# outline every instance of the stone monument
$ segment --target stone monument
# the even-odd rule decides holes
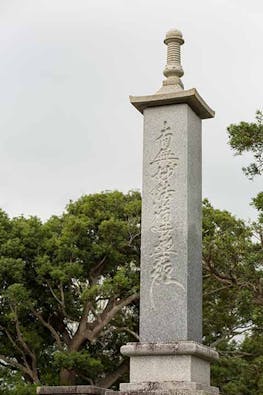
[[[199,394],[218,394],[218,389],[210,386],[210,363],[219,357],[216,351],[202,344],[202,263],[201,250],[202,244],[201,233],[202,229],[201,178],[201,120],[214,117],[214,113],[204,101],[195,89],[185,90],[180,78],[184,75],[180,58],[180,47],[184,42],[182,34],[179,30],[170,30],[166,35],[164,42],[167,46],[167,63],[164,70],[165,79],[161,87],[154,95],[137,97],[131,96],[130,101],[144,116],[143,186],[142,199],[141,281],[140,290],[140,343],[129,343],[121,348],[121,354],[130,357],[130,382],[121,384],[120,389],[121,393],[140,392],[170,393],[176,395]]]
[[[210,363],[218,358],[217,352],[210,348],[202,345],[202,279],[201,234],[202,226],[201,209],[201,120],[214,117],[214,113],[204,101],[195,89],[185,90],[180,78],[184,75],[180,58],[180,47],[184,42],[181,32],[177,30],[172,30],[167,33],[164,41],[168,48],[166,65],[164,71],[165,78],[161,87],[154,95],[137,97],[131,96],[130,101],[144,116],[143,188],[142,201],[141,281],[140,294],[140,343],[129,343],[121,348],[122,355],[130,357],[130,382],[121,384],[119,394],[140,393],[165,395],[218,395],[218,388],[210,386]],[[103,395],[105,389],[88,386],[74,387],[43,387],[38,389],[38,394],[86,394]],[[106,395],[113,395],[117,392],[108,390]]]

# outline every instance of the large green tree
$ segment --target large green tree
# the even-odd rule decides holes
[[[212,237],[213,241],[207,244],[208,239],[204,236],[204,276],[217,281],[216,287],[221,284],[212,296],[216,298],[213,302],[210,298],[211,312],[222,315],[221,329],[224,321],[226,324],[224,330],[218,335],[216,340],[211,339],[213,328],[209,328],[210,339],[217,348],[221,355],[219,363],[214,366],[213,371],[214,383],[220,386],[223,394],[234,395],[238,394],[259,395],[263,393],[263,192],[259,192],[251,203],[258,211],[258,219],[250,225],[244,233],[244,228],[241,222],[239,223],[240,231],[236,232],[232,227],[236,221],[228,223],[222,218],[227,228],[217,226],[223,213],[216,210],[211,212],[216,223],[215,228],[219,238],[213,247],[214,242],[217,238]],[[243,168],[245,175],[251,180],[256,176],[263,174],[263,113],[257,110],[255,122],[242,122],[230,125],[228,129],[229,144],[237,156],[247,152],[253,155],[254,161],[248,166]],[[212,321],[206,309],[209,305],[208,300],[205,304],[205,316],[211,324]],[[229,327],[226,322],[233,322]],[[229,251],[230,255],[224,252]],[[212,259],[210,254],[212,249]]]
[[[263,367],[263,239],[263,230],[260,212],[258,221],[249,227],[242,221],[237,219],[228,212],[214,209],[206,200],[204,204],[203,229],[203,266],[204,288],[204,328],[205,342],[217,348],[221,359],[212,367],[212,379],[214,385],[219,386],[222,394],[229,395],[259,395],[263,393],[262,371]]]
[[[46,383],[53,384],[96,383],[97,385],[110,386],[127,370],[127,362],[122,360],[119,354],[119,345],[137,335],[136,319],[138,304],[138,292],[140,237],[140,195],[136,191],[125,195],[117,192],[84,196],[74,203],[70,202],[64,214],[59,217],[52,217],[43,225],[39,219],[22,217],[11,219],[1,210],[0,215],[0,280],[1,284],[0,307],[0,329],[1,333],[0,354],[0,362],[4,368],[20,373],[25,381],[34,384]]]

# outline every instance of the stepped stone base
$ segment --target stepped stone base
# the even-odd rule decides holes
[[[81,394],[84,395],[104,395],[107,389],[89,385],[81,385],[79,386],[50,386],[38,387],[37,390],[37,394],[54,395],[66,395],[64,394],[77,395]]]
[[[203,391],[212,395],[218,395],[219,393],[218,388],[209,385],[205,385],[200,383],[185,381],[169,381],[167,382],[149,382],[135,383],[121,384],[120,392],[131,393],[138,392],[152,392],[160,394],[160,393],[164,393],[177,394],[178,391],[190,391],[190,395],[194,390],[194,394],[197,391]]]
[[[107,390],[106,395],[215,395],[213,394],[215,393],[202,390],[193,390],[181,389],[177,389],[179,390],[169,391],[141,391],[127,392],[119,391],[121,392],[108,391]]]
[[[218,359],[218,353],[214,350],[199,343],[192,341],[180,341],[171,343],[129,343],[121,348],[121,353],[126,356],[130,356],[130,383],[120,385],[120,390],[128,391],[133,389],[138,390],[145,390],[140,383],[149,382],[159,383],[160,385],[164,385],[164,382],[180,382],[199,383],[210,388],[210,363]]]
[[[218,359],[218,354],[215,350],[194,341],[179,341],[171,343],[129,343],[121,348],[121,353],[126,356],[130,357],[130,382],[120,384],[120,390],[117,395],[219,395],[218,388],[210,386],[210,363]],[[106,391],[106,395],[113,395],[113,391]]]

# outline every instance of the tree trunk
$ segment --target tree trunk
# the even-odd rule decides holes
[[[113,372],[109,374],[104,378],[100,380],[95,383],[96,386],[104,388],[108,388],[116,382],[121,376],[129,371],[129,360],[127,359],[125,359],[119,367]]]
[[[65,368],[61,368],[60,373],[60,385],[66,385],[64,386],[71,385],[75,385],[76,378],[76,374],[74,370],[69,370]]]

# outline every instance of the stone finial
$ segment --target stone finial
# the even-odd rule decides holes
[[[184,89],[184,87],[180,77],[182,77],[184,73],[183,69],[181,65],[181,60],[180,47],[184,42],[182,34],[178,29],[172,29],[167,32],[164,42],[167,46],[167,63],[163,72],[164,75],[167,79],[163,81],[163,85],[157,93],[168,93],[176,91],[180,91]]]

